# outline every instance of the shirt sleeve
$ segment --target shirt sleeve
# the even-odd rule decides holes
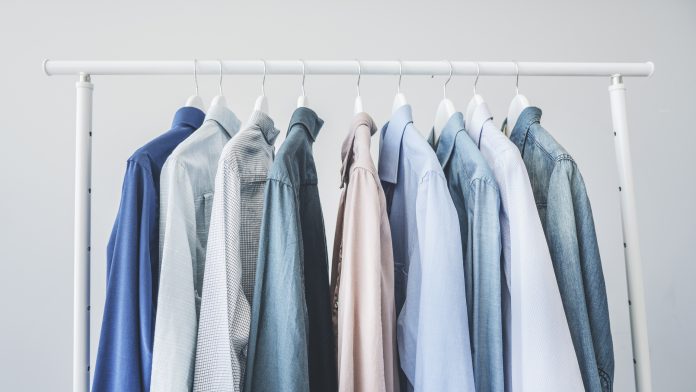
[[[529,177],[518,151],[510,148],[505,154],[511,154],[501,159],[504,164],[506,194],[511,196],[506,211],[509,218],[510,251],[511,341],[511,377],[513,390],[558,391],[580,391],[584,390],[577,360],[554,272],[548,247],[534,199]]]
[[[401,367],[416,391],[444,391],[455,390],[474,391],[474,384],[465,292],[464,273],[459,224],[455,207],[450,196],[444,176],[440,173],[428,172],[419,183],[416,204],[416,215],[418,246],[419,262],[410,264],[406,299],[398,320]]]
[[[187,171],[175,162],[167,161],[161,175],[161,197],[166,207],[160,227],[162,242],[161,246],[162,252],[160,283],[153,352],[153,368],[151,386],[151,391],[187,391],[192,388],[197,324],[196,303],[193,272],[193,265],[196,248],[196,217],[193,193]]]
[[[307,340],[308,336],[308,320],[303,281],[300,228],[297,199],[294,191],[290,186],[275,179],[268,179],[266,186],[253,300],[251,328],[245,377],[245,391],[309,391]]]
[[[556,274],[571,332],[580,365],[584,366],[583,375],[597,375],[590,379],[585,380],[586,384],[607,389],[613,385],[614,359],[605,284],[590,203],[586,191],[584,182],[574,162],[569,159],[563,159],[556,163],[550,179],[546,212],[547,236]]]
[[[195,366],[194,391],[240,391],[249,333],[250,307],[242,288],[242,276],[240,255],[240,182],[237,173],[224,162],[224,154],[219,164],[215,182],[215,195],[212,209],[204,277]]]
[[[395,340],[395,315],[393,291],[393,262],[390,230],[382,230],[381,219],[386,210],[381,208],[379,188],[374,175],[365,168],[354,168],[347,187],[344,223],[341,271],[338,298],[338,352],[340,391],[366,390],[393,391],[398,385],[394,364]],[[391,273],[381,270],[386,263],[392,269]],[[384,304],[383,297],[385,293],[390,303]]]
[[[468,223],[467,256],[471,261],[465,269],[466,282],[471,282],[466,288],[472,292],[466,299],[472,298],[467,304],[470,317],[471,335],[475,380],[488,386],[490,391],[504,391],[504,385],[502,298],[502,289],[503,273],[501,267],[502,244],[500,218],[500,195],[494,179],[476,179],[471,186],[473,205],[469,206],[471,217]]]
[[[157,265],[156,254],[157,248],[151,249],[151,241],[155,241],[153,227],[157,226],[156,193],[150,170],[129,159],[124,179],[119,209],[107,250],[107,275],[106,298],[93,385],[95,391],[145,390],[149,389],[152,348],[152,333],[154,324],[153,305],[153,279],[152,268]]]

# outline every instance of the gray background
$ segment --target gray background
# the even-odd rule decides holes
[[[696,233],[696,201],[693,112],[696,77],[694,70],[696,39],[696,3],[687,1],[615,2],[449,2],[445,1],[391,2],[235,4],[231,2],[129,2],[3,1],[0,7],[0,119],[2,123],[0,149],[0,382],[3,390],[69,390],[71,382],[74,107],[74,77],[45,77],[40,69],[41,59],[150,60],[213,59],[348,59],[574,61],[654,61],[657,70],[651,79],[627,79],[629,115],[655,391],[695,391],[696,348],[693,240]],[[522,77],[519,90],[544,111],[543,123],[576,158],[585,178],[592,203],[608,289],[616,358],[616,391],[634,390],[615,160],[606,78],[544,78]],[[168,128],[175,111],[194,90],[191,76],[157,76],[153,77],[94,77],[93,199],[92,352],[96,353],[104,297],[105,247],[118,204],[125,161],[133,150]],[[305,84],[312,107],[327,121],[315,145],[328,241],[331,245],[338,197],[340,144],[351,120],[356,78],[345,76],[309,76]],[[415,124],[424,132],[431,126],[444,78],[413,77],[403,79],[402,89],[414,109]],[[299,92],[299,77],[270,76],[266,85],[271,114],[284,133]],[[366,76],[361,83],[365,107],[380,125],[387,120],[396,86],[396,77]],[[260,76],[226,76],[224,85],[229,104],[242,120],[247,118],[260,88]],[[514,78],[481,77],[478,88],[501,123],[514,92]],[[458,109],[463,111],[471,95],[472,77],[454,77],[448,92]],[[201,77],[201,93],[208,103],[217,92],[216,76]]]

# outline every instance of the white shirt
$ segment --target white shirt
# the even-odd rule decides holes
[[[217,105],[210,108],[202,126],[176,147],[163,166],[160,178],[160,252],[161,268],[154,337],[151,391],[190,391],[192,387],[195,351],[209,223],[213,200],[214,181],[219,157],[224,146],[238,130],[240,122],[227,107]]]
[[[503,318],[505,326],[505,349],[506,391],[529,392],[584,391],[583,384],[545,237],[537,211],[527,171],[518,149],[494,124],[488,106],[484,103],[476,107],[471,124],[467,124],[467,131],[478,146],[493,171],[500,189],[502,205],[500,213],[503,247],[504,270],[507,284],[503,288]]]

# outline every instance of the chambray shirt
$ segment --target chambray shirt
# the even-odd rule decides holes
[[[301,106],[293,113],[287,134],[269,172],[265,192],[252,312],[251,332],[249,342],[244,390],[249,392],[304,391],[335,391],[337,387],[337,369],[331,318],[327,249],[324,225],[317,184],[317,174],[311,147],[324,123],[313,110]]]
[[[161,177],[160,249],[161,259],[161,268],[159,298],[155,327],[151,391],[191,391],[193,380],[195,349],[209,224],[213,200],[214,183],[219,157],[224,146],[238,130],[240,122],[228,108],[217,105],[210,108],[202,126],[174,150],[163,167]]]
[[[432,148],[413,125],[411,107],[405,104],[395,112],[389,122],[382,127],[378,171],[385,192],[393,245],[396,309],[398,313],[397,336],[400,361],[403,374],[401,386],[417,391],[474,391],[474,384],[465,291],[465,278],[459,225],[456,209],[452,201],[443,171]]]
[[[223,149],[218,166],[215,183],[215,193],[209,231],[196,355],[194,381],[194,391],[240,391],[246,360],[250,323],[250,312],[254,286],[265,186],[267,173],[273,162],[274,149],[273,144],[279,132],[274,126],[273,120],[265,113],[257,111],[252,114],[247,126],[230,140]]]
[[[586,390],[596,392],[609,392],[613,389],[614,359],[606,290],[591,208],[583,179],[574,160],[540,123],[541,110],[535,107],[527,107],[520,115],[509,138],[520,150],[530,178],[536,204],[547,239],[564,307]]]
[[[434,142],[434,131],[430,132],[429,142],[435,149],[448,183],[450,193],[458,214],[466,282],[466,295],[474,375],[477,391],[504,391],[503,337],[501,284],[504,277],[501,269],[502,241],[499,215],[501,206],[500,193],[493,173],[471,138],[466,132],[462,113],[457,112],[452,115],[443,129],[436,146]]]
[[[493,118],[486,104],[482,103],[475,109],[471,124],[467,124],[467,131],[477,145],[495,175],[499,187],[502,205],[500,212],[505,280],[503,287],[504,358],[505,364],[506,390],[518,392],[538,392],[583,391],[583,384],[553,268],[549,251],[535,204],[529,178],[518,149],[493,123]]]
[[[93,391],[149,391],[150,381],[154,327],[159,277],[159,196],[161,168],[173,149],[202,124],[204,113],[197,108],[183,107],[176,112],[171,129],[140,148],[128,159],[119,209],[107,248],[107,275],[106,298],[93,383]]]

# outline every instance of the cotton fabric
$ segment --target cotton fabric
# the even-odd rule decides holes
[[[331,291],[334,300],[333,313],[334,331],[337,337],[338,373],[339,391],[373,391],[388,392],[399,391],[396,333],[396,317],[394,299],[394,271],[391,235],[384,193],[379,180],[378,174],[370,154],[370,139],[377,129],[371,117],[364,112],[355,115],[348,134],[342,143],[341,193],[334,242]]]
[[[161,193],[160,238],[161,269],[159,299],[156,320],[153,356],[153,368],[151,386],[152,391],[191,391],[193,382],[195,352],[208,232],[213,201],[214,182],[219,158],[223,147],[238,130],[240,122],[232,111],[220,104],[210,108],[201,127],[174,150],[164,165],[161,175]]]
[[[529,178],[518,148],[493,124],[493,118],[486,104],[482,102],[474,111],[472,124],[467,124],[467,131],[477,145],[495,175],[500,191],[502,206],[500,213],[502,235],[505,281],[503,288],[504,353],[506,390],[543,392],[572,391],[583,391],[583,384],[553,268],[549,251],[536,208]]]
[[[204,112],[192,107],[182,107],[176,112],[170,130],[152,140],[137,150],[128,160],[122,188],[120,205],[107,248],[107,273],[106,296],[92,389],[96,391],[148,391],[150,387],[154,330],[159,278],[159,257],[160,173],[166,160],[176,146],[192,134],[203,122]]]
[[[250,325],[251,302],[253,294],[266,175],[273,161],[274,149],[273,144],[279,132],[274,126],[273,120],[263,112],[256,111],[252,115],[247,126],[233,137],[224,147],[218,165],[208,241],[196,354],[194,382],[194,391],[241,391],[245,365]]]
[[[402,373],[401,385],[408,390],[423,391],[474,391],[474,384],[467,312],[464,271],[457,213],[448,189],[445,176],[433,150],[413,124],[411,106],[404,105],[393,113],[389,122],[382,127],[379,162],[379,175],[385,192],[393,243],[395,286],[395,299],[398,316],[397,329],[398,349]]]
[[[502,314],[502,282],[504,278],[501,267],[502,245],[500,218],[501,201],[498,186],[493,173],[470,136],[466,133],[463,114],[458,112],[453,114],[445,125],[437,142],[434,137],[434,130],[431,130],[428,140],[435,150],[438,160],[442,166],[459,220],[466,284],[466,296],[474,377],[477,391],[504,391],[503,331]]]
[[[332,329],[327,252],[323,218],[317,186],[317,174],[311,147],[324,123],[313,110],[302,106],[293,112],[287,135],[268,174],[268,180],[266,185],[252,311],[252,318],[244,390],[249,392],[280,391],[333,391],[337,390],[336,359]]]

